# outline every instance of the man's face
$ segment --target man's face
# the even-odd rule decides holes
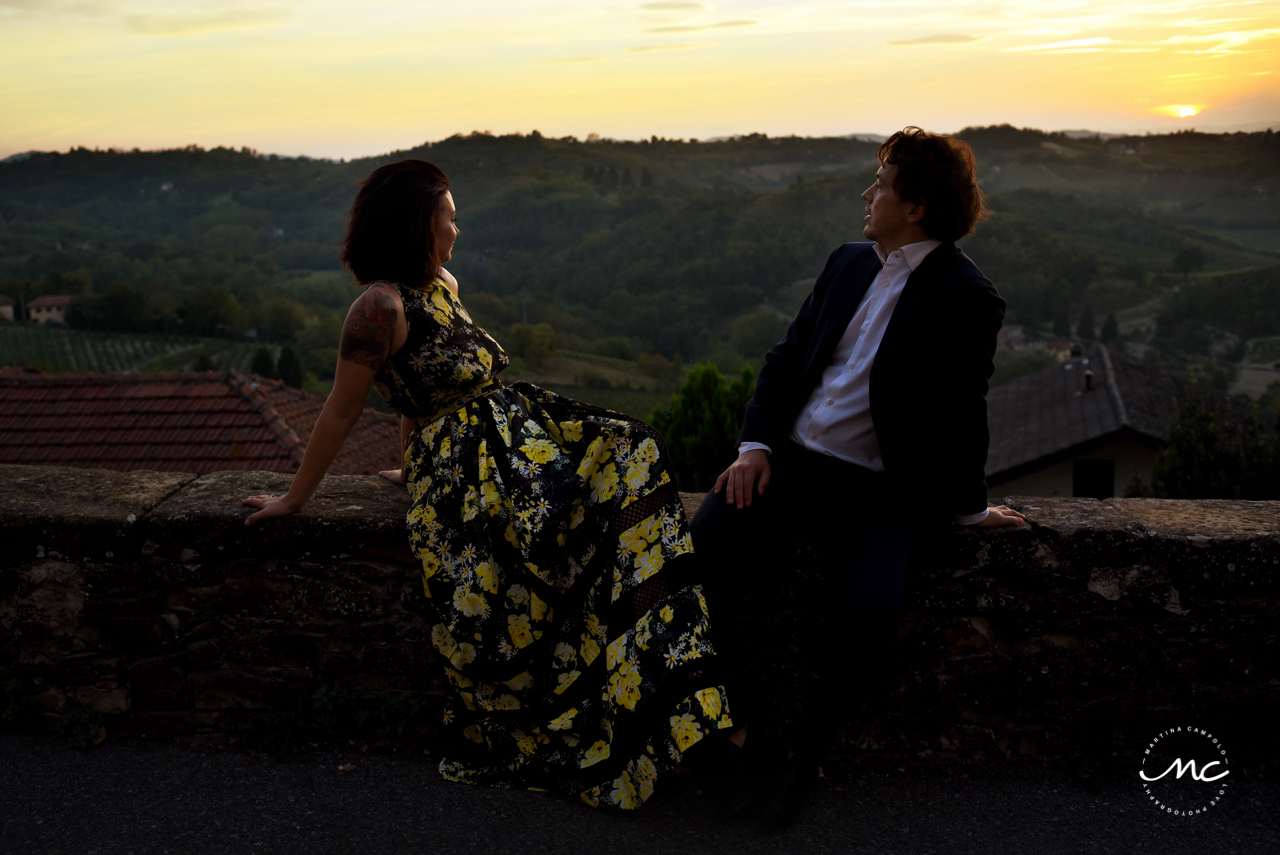
[[[912,225],[918,222],[922,213],[922,206],[902,200],[895,189],[898,166],[883,162],[876,173],[876,180],[861,196],[867,204],[867,214],[864,220],[864,236],[891,251],[909,242],[906,238],[912,233]]]

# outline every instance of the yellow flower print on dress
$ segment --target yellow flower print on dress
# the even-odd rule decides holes
[[[680,716],[674,716],[670,717],[671,734],[680,751],[686,751],[702,737],[701,729],[699,724],[692,714],[686,713]]]
[[[642,523],[625,530],[619,537],[619,545],[621,549],[635,553],[639,553],[647,550],[650,540],[646,540],[645,533],[645,527]]]
[[[610,746],[602,740],[594,743],[586,752],[580,766],[584,768],[594,765],[608,758],[610,754]]]
[[[576,529],[583,521],[585,517],[585,509],[581,504],[577,504],[574,508],[570,516],[569,525],[570,529]]]
[[[606,670],[612,671],[626,653],[626,636],[623,635],[614,640],[606,649]]]
[[[574,707],[553,720],[548,725],[549,730],[558,731],[571,729],[574,716],[578,713],[578,709]]]
[[[648,651],[648,642],[652,639],[651,620],[650,614],[646,614],[636,626],[635,637],[636,644],[639,649]]]
[[[528,755],[532,755],[536,749],[537,743],[535,739],[531,736],[523,733],[519,738],[517,742],[518,747],[523,754]]]
[[[521,605],[527,601],[529,595],[527,590],[522,585],[514,584],[507,589],[507,595],[513,602],[517,606]]]
[[[547,616],[548,610],[548,606],[535,594],[531,594],[530,607],[530,613],[533,620],[542,620]]]
[[[438,311],[444,315],[444,321],[437,316],[437,320],[446,326],[453,313],[453,309],[444,295],[441,288],[437,287],[431,292],[431,303],[435,306]]]
[[[602,462],[608,459],[610,452],[605,448],[602,437],[597,437],[589,445],[577,470],[577,474],[584,479],[589,479],[594,476]]]
[[[656,545],[651,550],[635,555],[635,566],[636,570],[635,577],[637,581],[643,581],[658,572],[665,563],[661,545]]]
[[[419,550],[419,554],[423,569],[424,576],[427,578],[433,577],[438,571],[441,565],[439,557],[432,551],[424,548]]]
[[[592,490],[592,498],[594,502],[601,503],[612,499],[616,492],[618,482],[618,478],[615,464],[611,462],[606,465],[604,469],[597,472],[591,477],[590,482]]]
[[[466,738],[477,743],[483,743],[484,739],[481,733],[480,726],[473,724],[465,728],[463,733]]]
[[[641,802],[645,802],[652,795],[658,772],[656,767],[649,757],[642,755],[636,763],[636,776],[638,795]]]
[[[641,696],[640,688],[641,678],[639,674],[629,661],[623,660],[618,667],[610,676],[610,696],[627,709],[634,709]]]
[[[629,466],[624,479],[625,484],[629,492],[634,493],[641,489],[649,479],[649,475],[648,466],[642,464]]]
[[[612,803],[623,809],[634,809],[637,805],[637,797],[636,788],[632,783],[628,772],[624,771],[614,782],[611,794]]]
[[[482,588],[492,594],[498,593],[499,585],[497,568],[490,561],[484,561],[476,567],[476,573]]]
[[[502,505],[501,498],[496,485],[493,481],[485,481],[481,483],[480,496],[481,504],[486,508],[489,517],[494,516],[500,512]]]
[[[456,650],[456,644],[446,627],[442,624],[437,624],[431,628],[431,640],[434,647],[447,659],[451,658]]]
[[[564,421],[559,425],[563,438],[568,442],[576,442],[582,439],[583,431],[583,425],[581,421]]]
[[[486,348],[481,347],[476,351],[476,357],[487,373],[492,371],[492,356]]]
[[[719,691],[715,688],[707,688],[695,692],[695,697],[699,702],[705,716],[712,720],[716,720],[720,716],[722,705],[722,701]]]
[[[639,445],[636,450],[635,457],[649,465],[656,463],[660,457],[660,452],[656,443],[652,438],[646,437]]]
[[[502,694],[495,703],[495,707],[500,710],[513,710],[521,708],[521,705],[515,697],[509,694]]]
[[[575,670],[568,673],[563,673],[558,676],[556,689],[553,690],[555,694],[559,695],[569,688],[582,672]]]
[[[457,667],[464,667],[474,661],[476,653],[474,646],[468,643],[464,642],[459,644],[456,650],[449,660]]]
[[[516,691],[520,691],[528,687],[532,682],[532,675],[526,671],[504,682],[505,685]]]
[[[520,448],[527,458],[538,464],[544,464],[557,457],[558,451],[554,443],[546,439],[528,439]]]
[[[479,494],[475,486],[469,486],[463,499],[463,521],[469,521],[475,518],[478,514],[479,510],[477,504]]]
[[[586,634],[581,635],[582,644],[580,650],[583,659],[587,665],[591,665],[599,655],[600,651],[599,645],[595,639]]]
[[[555,656],[561,665],[566,665],[577,659],[577,650],[571,645],[565,642],[559,642],[556,647],[555,652]]]
[[[468,617],[483,616],[488,614],[488,605],[484,598],[466,586],[459,586],[454,590],[453,601],[454,607]]]
[[[532,643],[534,639],[530,626],[529,618],[525,615],[508,615],[508,631],[512,642],[518,648],[522,648]]]
[[[665,605],[660,611],[660,616],[665,623],[670,623],[674,617],[674,611],[670,605]]]

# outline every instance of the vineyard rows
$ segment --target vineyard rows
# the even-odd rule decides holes
[[[0,367],[29,366],[46,373],[73,373],[92,372],[103,373],[147,371],[151,362],[186,351],[196,352],[202,343],[196,338],[165,335],[134,335],[90,332],[33,325],[2,325],[0,329]]]

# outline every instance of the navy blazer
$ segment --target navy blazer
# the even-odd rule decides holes
[[[977,513],[986,508],[985,464],[989,439],[985,399],[1005,303],[992,284],[954,243],[944,243],[929,253],[907,280],[877,352],[870,376],[870,405],[881,456],[897,499],[908,501],[919,513],[921,523],[948,525],[952,515]],[[766,356],[738,439],[777,447],[785,441],[799,413],[819,382],[866,291],[882,265],[870,242],[847,243],[834,251],[786,335]]]

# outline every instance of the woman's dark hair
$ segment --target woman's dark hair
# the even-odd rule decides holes
[[[880,163],[895,165],[898,169],[894,189],[904,201],[925,205],[926,210],[920,226],[930,238],[943,241],[955,241],[971,233],[988,214],[977,178],[975,157],[969,144],[957,138],[927,132],[918,127],[912,126],[894,134],[879,147],[877,154]]]
[[[440,274],[441,262],[435,239],[435,224],[450,184],[444,172],[433,164],[418,160],[405,160],[379,167],[361,185],[348,216],[346,235],[342,243],[341,261],[362,284],[385,280],[416,287],[432,281]]]

